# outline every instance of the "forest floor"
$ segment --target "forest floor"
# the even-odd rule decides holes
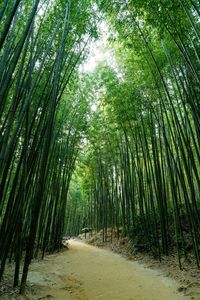
[[[175,281],[178,285],[178,291],[182,292],[186,296],[191,297],[189,299],[200,300],[200,271],[197,267],[193,256],[189,257],[190,262],[186,261],[182,261],[182,270],[180,270],[177,255],[173,254],[167,256],[163,256],[161,262],[157,259],[153,258],[151,255],[144,252],[140,252],[134,249],[132,242],[127,237],[118,239],[112,234],[112,244],[109,238],[111,234],[110,230],[108,228],[108,237],[107,242],[102,243],[103,237],[103,230],[92,236],[87,232],[86,239],[84,234],[80,235],[79,238],[89,244],[102,248],[107,249],[119,254],[127,259],[131,261],[135,261],[139,263],[152,270],[159,271],[162,276],[166,277]]]
[[[78,240],[70,240],[69,250],[57,254],[46,256],[43,261],[33,262],[30,268],[27,285],[27,292],[25,297],[16,296],[16,292],[10,292],[5,290],[4,294],[0,294],[0,299],[4,300],[9,299],[26,299],[37,300],[42,299],[75,300],[93,300],[97,299],[102,300],[175,300],[200,299],[197,294],[188,296],[184,295],[185,290],[180,287],[175,280],[170,279],[162,274],[163,272],[156,270],[152,270],[145,265],[135,261],[128,260],[120,255],[107,250],[92,246]],[[10,272],[12,267],[10,266]]]

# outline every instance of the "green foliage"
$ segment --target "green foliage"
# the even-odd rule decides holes
[[[92,76],[88,77],[90,89],[89,97],[97,100],[98,105],[96,111],[90,119],[90,126],[88,131],[84,162],[87,173],[87,185],[82,187],[87,193],[90,200],[86,214],[92,222],[90,226],[98,230],[103,229],[104,233],[103,239],[108,238],[106,233],[108,226],[119,231],[122,226],[124,234],[129,234],[132,229],[133,240],[138,238],[143,240],[143,248],[161,258],[161,254],[167,254],[174,248],[175,242],[180,266],[182,257],[187,257],[183,217],[187,216],[187,223],[191,231],[190,239],[198,267],[199,265],[199,245],[200,241],[199,204],[200,179],[199,168],[199,132],[198,109],[199,58],[198,29],[197,15],[199,3],[190,1],[127,1],[123,3],[114,1],[110,3],[111,7],[99,3],[112,27],[110,42],[115,49],[116,55],[121,71],[122,77],[110,67],[103,65],[98,66]]]
[[[20,263],[24,260],[20,292],[24,293],[30,260],[40,252],[43,258],[46,251],[60,250],[64,230],[67,196],[70,183],[81,141],[87,126],[88,110],[88,101],[81,93],[78,72],[75,70],[82,60],[83,52],[88,40],[96,36],[96,24],[94,17],[93,1],[49,1],[38,0],[34,1],[10,1],[1,12],[0,39],[1,46],[0,55],[0,112],[1,118],[0,129],[0,242],[2,246],[0,250],[0,279],[2,278],[7,258],[15,259],[14,287],[19,284]]]
[[[200,178],[199,168],[200,158],[199,84],[200,80],[199,58],[199,2],[195,0],[145,1],[138,0],[116,1],[70,0],[42,1],[5,1],[0,1],[0,117],[0,245],[0,280],[3,276],[7,257],[15,260],[14,285],[18,285],[21,261],[24,261],[23,273],[20,292],[24,292],[29,265],[33,257],[60,249],[63,233],[78,234],[82,227],[88,226],[97,230],[103,229],[103,239],[107,240],[107,228],[111,228],[126,235],[132,231],[133,239],[145,239],[145,249],[160,257],[172,250],[170,239],[175,239],[180,268],[182,256],[188,257],[184,233],[187,232],[198,267],[200,263],[200,216],[199,212]],[[88,41],[98,37],[97,23],[102,21],[102,15],[111,29],[109,44],[115,51],[118,70],[104,63],[100,64],[93,73],[80,75],[77,69],[86,56]],[[185,223],[189,229],[185,230]]]

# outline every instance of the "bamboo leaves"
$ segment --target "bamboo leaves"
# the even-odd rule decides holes
[[[183,258],[187,256],[187,249],[191,247],[198,267],[200,265],[199,256],[200,235],[199,192],[200,185],[199,176],[199,70],[198,53],[199,48],[198,39],[199,23],[193,9],[197,11],[199,4],[195,1],[144,2],[140,1],[129,1],[122,5],[114,3],[112,13],[105,8],[108,19],[118,33],[117,37],[112,42],[116,49],[124,75],[123,82],[118,79],[114,71],[109,68],[98,68],[93,76],[95,86],[104,86],[106,91],[101,97],[101,105],[98,111],[99,117],[94,117],[89,137],[91,143],[92,159],[93,163],[89,164],[90,174],[89,180],[90,188],[88,192],[89,206],[94,208],[89,226],[104,230],[103,242],[107,237],[107,230],[109,226],[114,231],[122,228],[123,233],[131,237],[136,247],[150,251],[156,256],[161,258],[162,254],[168,254],[176,244],[178,260],[181,268]],[[162,26],[162,34],[159,27]]]
[[[88,38],[88,33],[91,29],[87,25],[89,2],[77,7],[70,0],[63,3],[36,0],[32,2],[24,3],[17,1],[10,6],[5,2],[0,14],[5,21],[1,34],[1,86],[0,90],[1,104],[0,176],[1,181],[0,186],[0,242],[1,246],[0,255],[1,264],[0,269],[0,278],[2,278],[5,268],[7,258],[15,257],[16,265],[14,279],[14,286],[19,284],[20,265],[24,256],[24,263],[20,291],[24,294],[29,265],[33,257],[37,256],[42,250],[42,257],[45,252],[60,249],[64,225],[66,201],[69,186],[77,155],[79,143],[86,125],[85,117],[87,102],[82,105],[86,108],[82,111],[72,105],[73,101],[78,97],[75,90],[75,84],[70,80],[79,81],[75,69],[80,61]],[[84,20],[84,25],[80,27],[76,26],[78,22]],[[80,8],[82,13],[80,21],[79,12]],[[81,104],[81,97],[77,102]],[[62,96],[65,90],[65,97]],[[23,14],[26,9],[27,13]]]

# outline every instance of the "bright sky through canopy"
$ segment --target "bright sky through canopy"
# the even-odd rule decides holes
[[[79,68],[79,69],[81,73],[93,72],[99,63],[104,63],[110,66],[118,72],[118,65],[116,60],[114,51],[112,50],[108,42],[108,39],[110,34],[110,30],[107,23],[103,20],[99,25],[99,29],[100,35],[99,39],[95,41],[91,41],[89,46],[88,49],[88,55],[85,61]]]

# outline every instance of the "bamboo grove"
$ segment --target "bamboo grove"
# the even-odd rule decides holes
[[[0,281],[4,273],[6,261],[15,261],[14,287],[19,284],[20,265],[24,262],[21,283],[20,292],[24,293],[28,270],[31,260],[39,254],[43,256],[46,251],[50,252],[60,249],[64,227],[66,199],[70,181],[74,166],[82,133],[86,125],[86,118],[87,104],[81,95],[78,83],[77,65],[80,64],[87,42],[95,32],[95,23],[89,1],[51,1],[41,0],[19,1],[6,1],[1,1],[0,14],[1,23],[0,28],[0,113],[1,117],[0,126],[0,260]]]
[[[132,239],[134,247],[142,251],[146,251],[161,259],[163,255],[167,255],[176,250],[180,268],[189,257],[192,251],[198,267],[200,266],[200,209],[199,124],[200,93],[199,86],[199,1],[125,1],[121,3],[113,2],[112,11],[104,11],[114,30],[111,34],[111,43],[116,52],[120,68],[120,72],[106,65],[101,65],[88,80],[92,82],[90,92],[95,98],[98,93],[98,108],[93,116],[88,134],[89,143],[86,147],[85,155],[80,157],[80,169],[77,173],[82,174],[82,184],[85,195],[81,201],[86,209],[79,208],[73,198],[68,205],[69,210],[76,208],[70,215],[74,225],[67,227],[69,231],[75,231],[78,223],[82,220],[82,226],[88,226],[98,231],[103,229],[103,242],[110,238],[110,229],[118,235],[128,236]]]
[[[103,230],[103,241],[108,240],[108,229],[116,231],[118,235],[129,236],[133,241],[134,246],[151,253],[156,257],[170,254],[171,249],[176,249],[180,267],[192,252],[199,268],[200,264],[200,121],[200,88],[200,57],[199,30],[200,4],[198,0],[125,0],[119,1],[65,0],[14,0],[0,1],[0,186],[0,281],[5,273],[7,261],[15,262],[14,286],[20,285],[20,292],[24,293],[30,263],[32,259],[60,249],[63,233],[78,235],[82,227],[89,226],[97,231]],[[83,62],[90,38],[97,38],[97,24],[103,16],[110,28],[109,43],[115,54],[118,68],[101,63],[92,74],[79,74],[77,67]],[[96,108],[91,110],[93,103]]]

